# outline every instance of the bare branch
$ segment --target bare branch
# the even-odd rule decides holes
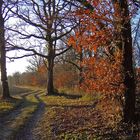
[[[19,37],[22,39],[28,39],[32,37],[40,39],[46,39],[46,38],[42,36],[38,36],[34,34],[26,34],[22,33],[19,31],[14,29],[8,28],[6,29],[17,33],[25,37]]]
[[[10,59],[10,61],[13,61],[15,59],[19,59],[31,56],[34,56],[36,54],[28,54],[24,55],[15,57],[10,57],[6,56],[6,58]]]
[[[55,57],[60,55],[66,52],[73,47],[71,46],[68,47],[68,48],[57,54],[55,54]]]
[[[18,50],[23,50],[28,52],[32,52],[35,56],[36,55],[43,57],[47,59],[48,57],[48,56],[40,53],[33,49],[29,49],[28,47],[28,49],[23,47],[16,46],[8,42],[9,45],[13,47],[8,48],[7,51]]]

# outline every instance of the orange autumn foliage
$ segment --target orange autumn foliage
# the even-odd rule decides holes
[[[46,81],[47,77],[47,69],[45,65],[41,65],[39,66],[37,71],[32,73],[31,78],[31,83],[29,83],[33,86],[45,86],[46,84],[47,79]]]
[[[112,62],[107,58],[100,58],[92,57],[88,59],[87,58],[84,62],[87,68],[85,70],[83,74],[84,78],[84,82],[82,86],[85,89],[89,92],[93,92],[94,91],[107,94],[118,94],[120,95],[124,89],[123,80],[122,69],[121,64],[122,62],[120,57],[122,56],[119,54],[118,54],[119,56],[116,55],[113,62]]]
[[[37,79],[35,76],[31,76],[31,84],[32,86],[36,86],[38,84]]]
[[[68,44],[72,44],[75,49],[78,50],[80,47],[81,45],[84,49],[88,50],[92,50],[96,51],[98,47],[103,46],[107,48],[108,48],[111,43],[111,40],[112,42],[114,37],[113,34],[114,29],[113,25],[113,21],[112,20],[113,16],[111,13],[112,10],[113,12],[113,8],[110,4],[108,0],[102,0],[94,5],[92,6],[97,8],[92,12],[88,10],[84,10],[82,9],[78,10],[75,12],[75,16],[79,19],[79,24],[80,24],[76,30],[75,28],[75,35],[70,37],[68,41]],[[92,4],[94,4],[93,2]]]
[[[47,73],[47,69],[45,65],[41,65],[38,69],[38,72],[42,74],[46,73],[45,74]]]
[[[76,29],[75,30],[75,34],[69,38],[68,43],[69,44],[73,46],[78,52],[80,52],[82,47],[83,52],[84,56],[83,60],[83,64],[82,64],[84,69],[83,72],[84,81],[82,85],[82,88],[88,90],[88,92],[92,92],[94,91],[103,93],[114,94],[119,94],[123,92],[124,91],[123,78],[122,70],[123,72],[122,64],[123,60],[122,55],[117,46],[115,41],[116,41],[115,27],[113,19],[117,12],[114,13],[114,8],[110,0],[101,0],[93,4],[91,0],[91,6],[92,4],[94,8],[95,7],[94,11],[85,10],[81,9],[75,11],[75,17],[76,15],[80,22],[80,26]]]
[[[74,67],[72,65],[65,63],[67,64],[58,64],[55,66],[54,75],[54,84],[57,89],[62,88],[71,88],[75,87],[76,84],[77,86],[78,80],[78,74]]]

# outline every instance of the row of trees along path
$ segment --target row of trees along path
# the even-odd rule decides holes
[[[115,11],[120,18],[121,19],[120,21],[116,20],[115,21],[116,29],[120,29],[121,30],[117,30],[120,36],[117,40],[117,45],[123,55],[123,65],[122,63],[124,70],[123,72],[124,76],[125,94],[124,115],[124,120],[127,122],[134,120],[135,114],[135,82],[133,66],[132,55],[132,41],[131,28],[130,19],[128,19],[126,23],[126,17],[130,16],[129,15],[129,4],[127,0],[112,0],[112,4],[113,4],[115,8],[117,4],[117,9],[114,8]],[[52,2],[51,0],[47,3],[43,0],[44,3],[44,13],[46,13],[46,9],[45,8],[48,7],[48,12],[50,15],[45,15],[45,17],[50,17],[50,20],[46,19],[45,19],[47,27],[44,30],[44,27],[40,25],[42,24],[38,24],[28,18],[30,16],[28,15],[22,16],[20,12],[16,12],[10,9],[8,10],[10,11],[16,15],[16,16],[30,24],[38,28],[40,27],[45,33],[46,37],[41,37],[47,42],[48,46],[48,55],[44,55],[40,53],[38,53],[34,50],[29,50],[27,51],[31,51],[35,54],[37,54],[47,59],[48,63],[48,81],[47,90],[48,94],[50,94],[54,92],[53,81],[53,74],[54,58],[59,55],[65,52],[69,47],[65,50],[56,55],[55,49],[57,47],[54,45],[56,41],[71,32],[75,25],[72,24],[73,27],[65,33],[58,36],[57,32],[57,28],[53,28],[55,24],[57,19],[54,15],[59,12],[55,6],[55,1]],[[1,76],[3,91],[3,98],[8,98],[10,97],[8,85],[7,81],[6,66],[6,52],[5,45],[4,24],[3,11],[2,13],[3,5],[4,1],[0,0],[0,40],[1,72]],[[88,1],[84,0],[77,0],[77,2],[81,3],[84,7],[92,11],[94,11],[94,7]],[[39,37],[35,35],[29,35],[21,34],[24,35],[26,39],[32,36]],[[36,5],[38,9],[40,12],[39,5],[33,1],[34,5]],[[26,50],[26,49],[18,47],[13,47],[16,49],[21,49]],[[52,33],[51,32],[49,32],[53,30],[54,34],[56,35],[52,37]],[[53,12],[49,12],[53,9],[54,13]],[[38,15],[42,20],[41,15]],[[16,8],[19,9],[18,5]],[[40,22],[44,22],[45,21],[40,21]],[[34,10],[36,10],[35,7]],[[70,10],[69,8],[68,11]]]

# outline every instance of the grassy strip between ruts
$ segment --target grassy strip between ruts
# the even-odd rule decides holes
[[[10,94],[15,97],[7,99],[0,99],[0,116],[1,116],[5,115],[9,113],[15,109],[19,106],[20,106],[23,101],[23,100],[20,96],[20,94],[25,93],[31,91],[32,91],[32,90],[28,88],[19,87],[13,86],[15,87],[11,87],[10,90]],[[1,97],[1,92],[0,95]]]
[[[20,128],[22,128],[35,111],[37,108],[37,106],[38,102],[34,96],[31,96],[29,95],[26,100],[24,100],[21,106],[19,111],[15,110],[17,111],[14,116],[14,113],[13,115],[9,114],[10,115],[5,117],[7,117],[7,119],[4,123],[4,125],[2,122],[1,126],[2,124],[0,131],[0,138],[4,140],[11,139],[12,139],[13,136],[17,133]],[[9,104],[12,104],[11,106],[14,108],[14,106],[10,101]],[[12,114],[15,111],[14,109],[13,111]]]
[[[60,132],[62,131],[60,127],[56,128],[60,122],[60,126],[64,124],[63,120],[61,119],[68,119],[66,118],[60,118],[61,115],[59,114],[64,113],[63,114],[65,113],[63,112],[65,109],[72,113],[71,108],[75,108],[79,110],[78,108],[89,107],[93,108],[95,101],[94,99],[93,101],[93,97],[87,96],[81,97],[83,96],[71,95],[67,94],[69,95],[63,93],[55,96],[46,96],[42,95],[40,98],[46,105],[46,112],[44,116],[39,123],[40,128],[42,133],[41,134],[41,139],[50,138],[50,140],[53,138],[60,139],[70,139],[74,137],[78,138],[85,137],[85,134],[81,133],[81,132],[74,134],[70,134],[68,129],[64,129],[66,130],[66,133]],[[26,98],[26,101],[22,104],[23,106],[21,110],[20,114],[13,118],[9,118],[5,128],[0,130],[0,133],[4,139],[12,139],[12,138],[18,131],[20,129],[23,127],[32,115],[33,113],[37,108],[37,104],[38,102],[35,96],[29,94]],[[9,106],[13,106],[10,108],[14,108],[16,104],[15,102],[8,102]],[[43,134],[42,130],[46,131]],[[44,129],[43,130],[43,125],[46,128]],[[68,116],[62,116],[65,117],[70,117]],[[58,122],[57,124],[57,120],[58,118]],[[4,105],[5,107],[5,102]],[[69,121],[68,124],[70,123]],[[44,135],[45,133],[45,137]]]

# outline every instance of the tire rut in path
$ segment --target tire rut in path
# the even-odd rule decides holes
[[[40,120],[42,115],[44,114],[45,110],[45,105],[46,107],[45,103],[43,103],[40,99],[38,94],[35,94],[34,96],[38,101],[39,102],[36,110],[33,114],[32,116],[27,122],[24,126],[24,127],[20,129],[13,140],[39,140],[38,136],[37,134],[33,132],[33,129],[37,126],[37,122]]]
[[[24,105],[24,101],[25,101],[27,96],[30,95],[31,95],[37,92],[38,91],[31,91],[29,92],[21,93],[21,95],[19,95],[22,99],[22,101],[12,109],[5,113],[1,115],[0,116],[0,125],[3,121],[4,124],[4,122],[10,120],[8,119],[12,117],[9,116],[13,116],[13,115],[18,113],[16,112],[18,112],[22,109]]]
[[[12,127],[13,127],[15,119],[18,117],[19,117],[23,110],[26,106],[26,101],[25,101],[27,96],[31,95],[37,92],[35,91],[31,91],[33,92],[22,93],[21,96],[23,100],[22,100],[20,104],[13,109],[4,115],[0,117],[0,140],[5,140],[9,139],[9,137],[13,132],[14,131]]]

